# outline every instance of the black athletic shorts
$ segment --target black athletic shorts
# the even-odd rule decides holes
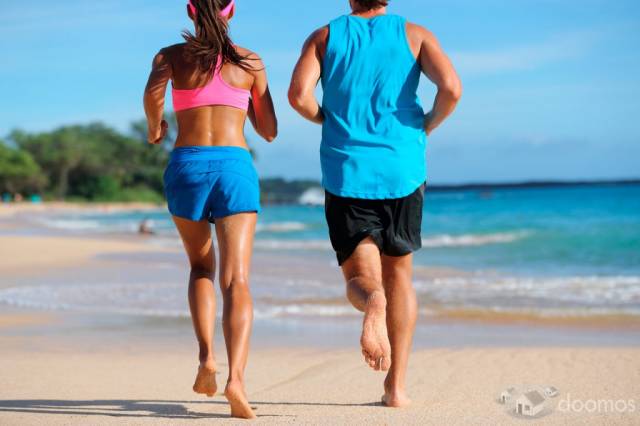
[[[404,256],[421,248],[421,227],[425,185],[423,184],[413,193],[403,198],[375,200],[340,197],[325,191],[325,213],[332,245],[336,253],[339,265],[343,264],[353,253],[360,242],[370,236],[383,254],[390,256]]]

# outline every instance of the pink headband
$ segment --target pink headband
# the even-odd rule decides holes
[[[224,18],[226,18],[231,14],[231,10],[232,10],[235,4],[235,0],[231,0],[227,6],[220,12],[220,16]]]
[[[231,0],[229,4],[221,11],[220,12],[220,16],[224,18],[226,18],[230,15],[231,11],[234,6],[235,2],[235,0]],[[195,16],[197,15],[197,10],[195,6],[193,5],[192,0],[189,0],[188,6],[192,14]]]

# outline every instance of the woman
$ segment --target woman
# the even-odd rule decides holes
[[[178,124],[178,135],[164,178],[168,206],[183,242],[191,267],[188,296],[195,333],[199,344],[199,367],[193,390],[212,397],[217,389],[215,378],[216,366],[213,348],[213,338],[215,314],[215,292],[213,286],[215,263],[210,224],[214,223],[218,241],[220,268],[219,278],[223,299],[223,329],[228,358],[229,374],[224,393],[230,404],[232,417],[255,418],[246,396],[243,377],[247,360],[253,313],[248,281],[251,254],[257,214],[260,210],[258,180],[244,136],[244,126],[247,115],[259,135],[270,142],[277,136],[277,122],[262,61],[255,53],[233,44],[228,33],[228,24],[235,11],[234,0],[190,0],[186,10],[195,27],[195,34],[184,32],[185,43],[164,48],[155,56],[145,93],[144,102],[149,128],[149,143],[160,144],[166,135],[168,126],[163,119],[164,97],[167,84],[171,80],[174,107]]]

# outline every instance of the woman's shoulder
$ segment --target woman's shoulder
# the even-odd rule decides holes
[[[160,49],[156,56],[156,62],[160,57],[165,62],[171,65],[171,67],[181,67],[186,65],[185,58],[186,58],[185,54],[186,43],[179,43],[173,45],[167,46]]]
[[[247,48],[241,46],[235,45],[236,52],[241,56],[242,56],[248,59],[257,60],[261,60],[261,57],[255,52]]]
[[[174,54],[179,53],[181,54],[184,50],[186,46],[186,43],[177,43],[179,44],[175,44],[161,48],[159,52],[170,55]]]
[[[235,45],[236,52],[242,57],[246,59],[250,67],[255,70],[260,70],[264,69],[264,64],[260,55],[255,52],[251,50],[241,46]]]
[[[180,58],[183,57],[183,51],[186,44],[181,42],[180,44],[176,44],[164,47],[159,50],[155,57],[154,61],[157,61],[160,57],[163,61],[167,61],[171,63],[175,62],[176,58]]]

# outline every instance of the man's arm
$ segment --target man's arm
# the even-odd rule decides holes
[[[168,128],[167,122],[163,119],[166,88],[172,75],[172,70],[171,65],[163,49],[154,58],[150,75],[146,87],[144,95],[144,107],[148,125],[148,142],[152,144],[160,144],[166,135]]]
[[[294,70],[289,90],[289,101],[292,107],[301,115],[305,118],[317,124],[322,124],[325,119],[318,101],[315,96],[315,90],[321,77],[322,69],[322,59],[324,52],[329,31],[327,26],[315,31],[309,38],[308,38],[303,47],[301,56]]]
[[[412,31],[416,31],[420,37],[421,43],[419,57],[419,61],[423,72],[437,87],[437,94],[431,111],[426,114],[424,125],[425,130],[428,135],[435,129],[444,122],[447,117],[454,111],[462,93],[462,84],[451,62],[440,46],[439,42],[433,34],[424,28],[410,23]]]

